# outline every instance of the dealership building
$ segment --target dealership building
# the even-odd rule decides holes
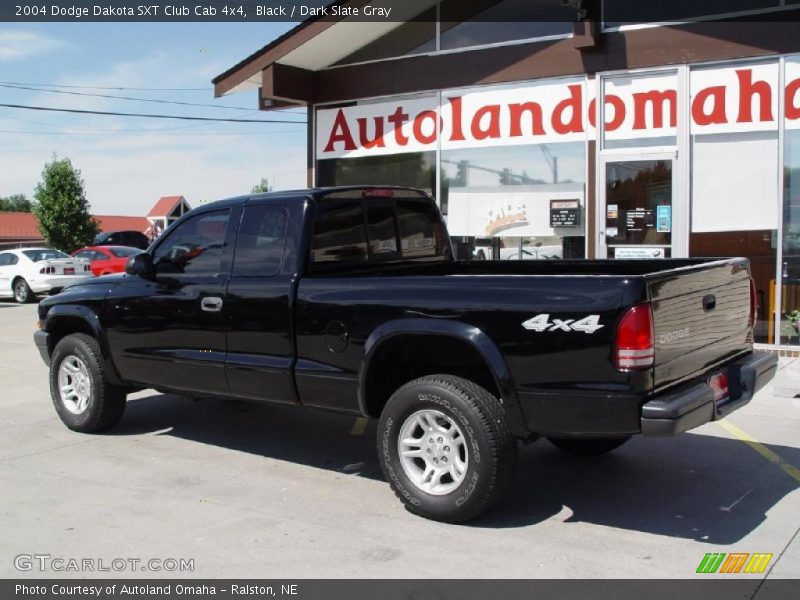
[[[800,4],[797,0],[744,0],[653,3],[648,14],[630,15],[627,0],[513,0],[368,2],[345,0],[336,4],[354,7],[392,5],[392,21],[363,22],[348,18],[319,18],[306,21],[213,80],[217,96],[257,87],[263,111],[301,105],[308,109],[308,186],[363,184],[409,185],[426,189],[437,199],[460,257],[515,259],[623,258],[749,256],[759,299],[757,342],[789,352],[800,345]]]

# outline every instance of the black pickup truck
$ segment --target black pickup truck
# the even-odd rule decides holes
[[[115,426],[123,414],[127,392],[144,388],[184,394],[297,404],[379,419],[377,450],[386,479],[411,512],[435,519],[459,523],[485,512],[501,495],[511,480],[519,442],[545,436],[560,449],[577,454],[600,454],[614,449],[634,435],[673,435],[720,418],[747,403],[776,372],[777,357],[752,350],[755,296],[747,259],[615,261],[455,261],[442,218],[432,198],[416,189],[351,187],[262,194],[224,200],[195,209],[173,224],[146,252],[131,258],[124,275],[103,276],[74,285],[40,303],[35,342],[50,370],[51,394],[57,413],[69,429],[92,433]]]

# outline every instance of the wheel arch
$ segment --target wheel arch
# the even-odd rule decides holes
[[[480,329],[467,323],[423,318],[409,318],[387,322],[375,329],[366,341],[358,379],[358,402],[361,413],[368,417],[377,417],[394,391],[404,383],[422,376],[443,373],[460,376],[474,381],[500,399],[504,406],[512,432],[520,438],[528,435],[520,409],[513,379],[505,360],[496,344]],[[383,369],[384,364],[394,362],[405,366],[400,369]],[[448,357],[456,362],[448,364]]]
[[[122,383],[111,359],[105,334],[100,323],[99,317],[88,307],[79,305],[55,305],[48,312],[45,324],[45,329],[48,334],[48,351],[51,355],[59,341],[68,335],[79,333],[88,335],[96,340],[100,348],[107,377],[112,384],[121,385]]]

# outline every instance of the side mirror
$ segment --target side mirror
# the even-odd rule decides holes
[[[153,277],[155,273],[154,265],[152,261],[152,256],[148,253],[141,253],[133,256],[127,262],[125,270],[126,274],[137,276],[145,279],[149,279]]]

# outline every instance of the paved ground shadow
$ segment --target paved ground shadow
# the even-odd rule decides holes
[[[525,527],[565,513],[567,523],[579,521],[723,545],[736,543],[762,523],[768,510],[800,484],[778,467],[770,463],[742,442],[719,437],[689,433],[675,438],[659,439],[636,437],[620,449],[603,457],[581,458],[565,454],[542,440],[521,448],[518,469],[511,493],[492,511],[468,526],[494,528]],[[164,430],[162,434],[305,465],[376,479],[383,479],[376,458],[374,422],[360,435],[352,435],[353,416],[288,406],[217,400],[194,400],[173,395],[154,395],[129,401],[123,422],[113,431],[117,435],[133,435]],[[800,465],[800,448],[767,446],[790,464]]]

